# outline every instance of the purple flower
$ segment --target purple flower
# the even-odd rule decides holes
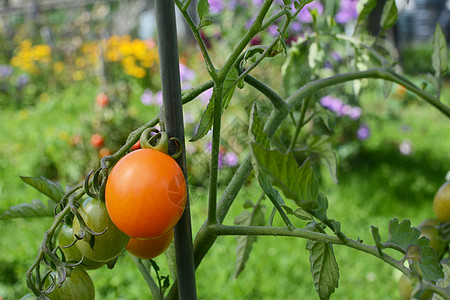
[[[359,119],[362,113],[362,111],[360,107],[352,107],[347,115],[352,119],[355,120]]]
[[[145,89],[143,93],[140,98],[140,101],[145,105],[151,105],[153,101],[153,92],[149,89]]]
[[[20,91],[29,81],[29,76],[26,74],[23,74],[19,75],[19,76],[17,80],[16,86]]]
[[[7,78],[10,77],[13,73],[13,68],[9,66],[5,65],[0,65],[0,78],[5,77],[3,78]]]
[[[332,51],[330,54],[330,55],[332,58],[334,60],[338,62],[341,61],[342,57],[340,53],[336,51]]]
[[[163,103],[163,98],[162,91],[159,91],[155,93],[154,98],[154,104],[161,106]]]
[[[141,102],[145,105],[157,105],[159,106],[163,104],[162,96],[162,92],[160,91],[159,91],[154,94],[153,93],[150,89],[145,89],[143,93],[140,98]]]
[[[324,9],[322,3],[320,2],[312,2],[304,6],[304,8],[299,12],[298,17],[299,21],[303,23],[311,23],[313,20],[312,16],[310,11],[316,9],[319,15],[322,15]]]
[[[222,0],[208,0],[208,1],[210,5],[210,10],[211,14],[217,14],[223,11],[224,7],[223,2]]]
[[[181,83],[190,82],[188,81],[194,80],[196,76],[195,72],[190,69],[185,65],[181,63],[179,64],[180,74]]]
[[[236,153],[229,151],[223,155],[222,159],[225,165],[233,167],[237,165],[239,161],[239,158]]]
[[[213,89],[211,88],[203,92],[200,96],[200,100],[202,104],[207,105],[209,102],[211,98],[213,91]]]
[[[358,15],[358,13],[356,8],[358,1],[359,0],[341,0],[340,5],[339,11],[337,13],[335,17],[336,22],[338,23],[345,24],[353,20],[357,19]]]
[[[362,124],[358,129],[356,134],[358,139],[361,140],[366,140],[370,135],[370,131],[369,127],[365,124]]]

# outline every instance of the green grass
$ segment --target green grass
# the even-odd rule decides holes
[[[443,181],[449,166],[450,141],[448,120],[433,108],[422,104],[415,104],[398,107],[389,107],[387,103],[405,101],[398,99],[383,99],[372,92],[364,96],[362,105],[365,111],[378,111],[367,120],[372,130],[372,137],[364,142],[358,155],[344,160],[340,155],[339,184],[335,186],[324,172],[322,190],[330,201],[329,216],[341,222],[343,231],[353,239],[360,238],[371,245],[370,225],[379,227],[382,238],[386,239],[389,220],[409,218],[415,226],[426,218],[433,217],[431,205],[434,192]],[[196,276],[199,299],[317,299],[312,280],[305,240],[281,237],[259,237],[245,269],[238,278],[234,277],[236,258],[236,242],[234,237],[220,237],[199,267]],[[85,112],[91,110],[97,89],[94,84],[85,84],[67,90],[49,92],[51,101],[21,111],[5,110],[0,112],[0,212],[13,205],[43,197],[20,181],[19,175],[37,176],[45,151],[52,151],[54,158],[59,149],[66,146],[58,137],[61,132],[73,133],[83,120]],[[27,292],[25,281],[25,272],[33,261],[45,231],[53,220],[43,219],[0,221],[0,296],[4,299],[18,299]],[[399,299],[396,280],[400,274],[378,259],[342,246],[335,246],[334,250],[340,269],[339,287],[331,299]],[[90,272],[96,287],[98,299],[141,299],[151,297],[148,288],[128,255],[123,255],[113,270],[103,269]],[[193,229],[195,233],[201,225],[206,215],[207,190],[200,188],[191,188],[191,196]],[[250,199],[256,201],[260,192],[253,182],[241,191],[225,222],[232,225],[234,217],[240,213],[245,200]],[[413,144],[413,152],[406,157],[398,152],[398,144],[406,138]],[[153,117],[155,112],[139,105],[135,95],[132,103],[144,119]],[[163,256],[156,259],[161,266],[163,275],[170,273]],[[73,158],[69,157],[59,159],[62,164]],[[305,222],[298,220],[296,226],[303,226]],[[281,221],[276,217],[275,224],[282,226]],[[265,199],[264,204],[270,209],[270,203]],[[422,103],[415,98],[411,103]]]

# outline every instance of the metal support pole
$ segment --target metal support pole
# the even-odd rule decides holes
[[[155,0],[156,19],[161,78],[165,126],[166,131],[170,137],[176,137],[180,139],[183,147],[185,146],[183,116],[181,94],[179,63],[175,11],[174,1],[170,0]],[[180,300],[193,300],[197,299],[196,290],[192,237],[191,221],[189,205],[189,192],[185,211],[179,222],[175,227],[174,232],[178,288],[178,295]],[[187,180],[186,167],[186,158],[184,150],[183,153],[177,161],[182,169]]]

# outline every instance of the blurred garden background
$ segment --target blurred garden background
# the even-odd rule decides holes
[[[19,176],[42,176],[66,185],[74,185],[84,180],[87,173],[98,166],[100,158],[115,152],[123,145],[131,131],[156,116],[162,103],[153,2],[142,0],[81,0],[77,1],[51,0],[2,0],[0,11],[0,215],[12,206],[35,199],[48,200],[22,182]],[[336,186],[326,169],[321,170],[321,185],[330,202],[329,216],[340,221],[344,231],[352,238],[371,239],[370,224],[385,230],[390,219],[410,219],[414,226],[433,216],[432,203],[434,194],[445,179],[450,167],[450,128],[448,119],[433,107],[408,92],[401,86],[389,85],[373,80],[342,85],[337,89],[322,91],[315,96],[334,122],[332,141],[338,164],[337,171],[339,182]],[[198,299],[307,299],[316,298],[304,241],[278,237],[260,237],[243,272],[236,280],[234,273],[236,242],[233,237],[221,237],[197,271]],[[431,69],[431,39],[436,22],[449,34],[450,14],[445,1],[398,1],[399,17],[396,27],[390,32],[388,48],[398,68],[413,82],[425,82]],[[282,69],[287,58],[302,61],[303,46],[296,44],[297,39],[311,30],[312,19],[309,9],[305,9],[291,29],[287,43],[293,51],[270,59],[252,73],[285,97],[309,80],[353,69],[355,56],[346,43],[335,43],[320,55],[320,72],[311,73],[291,65]],[[27,291],[24,274],[34,259],[46,228],[51,224],[52,218],[0,220],[0,299],[20,299]],[[340,285],[333,299],[398,299],[397,282],[400,274],[374,258],[343,247],[334,247],[341,272]],[[210,1],[213,25],[205,28],[203,38],[216,62],[222,63],[247,26],[255,9],[262,1]],[[249,108],[254,101],[265,102],[264,96],[256,96],[250,86],[237,91],[224,117],[220,180],[221,188],[230,179],[242,159]],[[150,291],[128,255],[124,254],[113,270],[103,269],[90,271],[99,299],[143,299]],[[194,234],[206,216],[209,137],[186,145]],[[179,24],[180,68],[182,89],[188,89],[209,79],[200,53],[180,16]],[[351,0],[313,1],[311,8],[321,15],[332,16],[343,31],[350,35],[362,4]],[[187,140],[193,136],[212,91],[208,90],[183,108]],[[257,200],[256,181],[250,179],[236,201]],[[375,9],[364,29],[367,35],[377,33],[377,13]],[[266,44],[276,32],[269,30],[252,41],[256,44]],[[441,100],[450,105],[450,81],[445,78]],[[163,256],[156,259],[165,274],[171,274]],[[238,210],[225,221],[231,223]]]

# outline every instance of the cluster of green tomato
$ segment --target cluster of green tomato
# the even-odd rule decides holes
[[[82,222],[76,217],[62,225],[58,234],[58,244],[62,254],[62,260],[67,263],[67,275],[62,285],[54,288],[52,292],[47,295],[50,299],[65,299],[88,300],[95,299],[95,292],[93,283],[86,270],[98,269],[106,265],[113,265],[118,257],[124,250],[141,259],[151,259],[163,253],[170,245],[174,237],[173,228],[180,218],[184,211],[187,193],[186,184],[182,171],[174,159],[166,153],[153,149],[144,148],[133,151],[121,158],[111,171],[106,183],[105,200],[90,198],[85,199],[77,209]],[[53,272],[52,276],[55,283],[59,283],[57,272]],[[34,299],[34,295],[29,294],[22,299]]]
[[[450,222],[450,180],[442,185],[436,193],[433,202],[433,207],[436,217],[428,219],[419,224],[417,227],[421,232],[421,236],[427,237],[430,241],[429,246],[435,250],[438,258],[442,258],[448,249],[449,243],[443,239],[440,229],[443,223],[447,223]],[[403,300],[410,300],[414,289],[414,283],[406,275],[402,275],[399,281],[399,289],[400,295]],[[420,297],[420,300],[427,300],[432,298],[433,293],[428,290],[423,293]]]

